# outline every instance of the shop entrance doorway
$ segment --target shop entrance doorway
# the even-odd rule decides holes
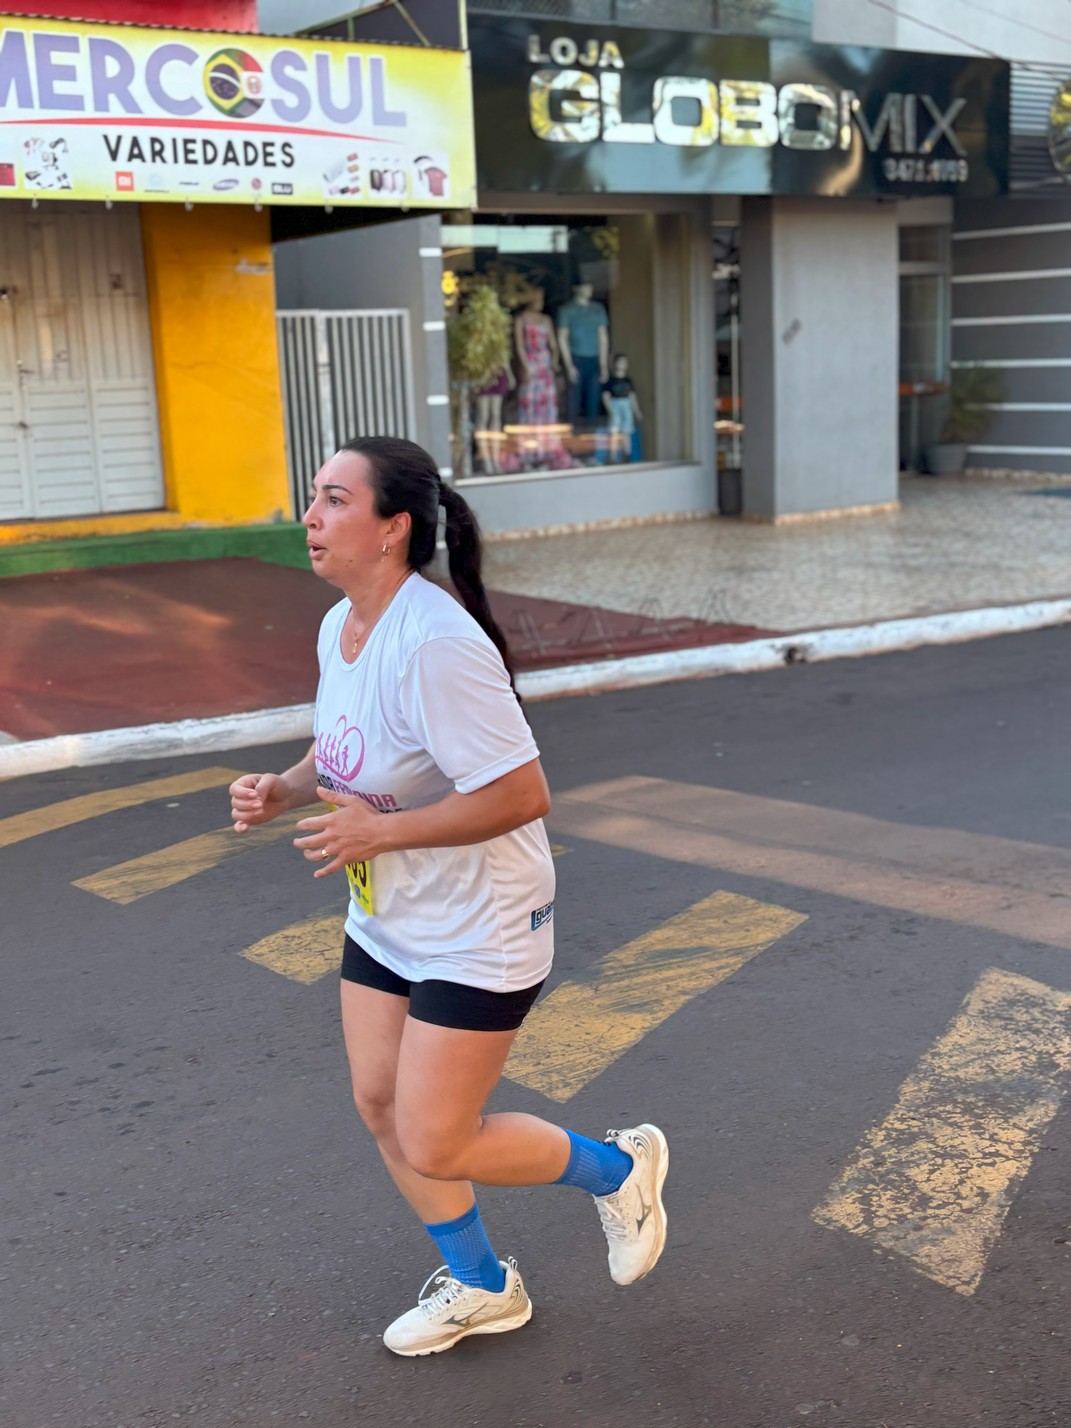
[[[38,208],[14,199],[0,204],[0,520],[60,518],[160,508],[164,502],[154,371],[138,208],[131,206],[109,211],[94,206],[53,202]]]
[[[741,384],[740,236],[739,226],[715,226],[713,233],[713,273],[715,297],[715,423],[719,500],[719,507],[723,514],[739,514],[741,498],[740,487],[743,459],[743,410]]]
[[[900,468],[911,473],[926,469],[925,449],[939,439],[945,414],[951,331],[950,302],[950,229],[946,226],[902,226],[899,231],[899,329]]]

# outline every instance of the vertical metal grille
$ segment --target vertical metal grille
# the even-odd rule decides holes
[[[405,309],[349,311],[284,311],[277,314],[289,472],[294,518],[301,516],[317,469],[342,443],[357,436],[380,435],[415,437],[415,419],[409,313]]]

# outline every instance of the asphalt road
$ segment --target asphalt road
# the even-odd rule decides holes
[[[594,1209],[575,1189],[487,1190],[480,1199],[498,1250],[518,1257],[537,1311],[528,1328],[419,1361],[393,1358],[378,1337],[436,1266],[435,1251],[391,1188],[349,1103],[331,971],[303,980],[239,954],[318,912],[330,900],[284,839],[224,860],[217,843],[186,844],[227,822],[223,786],[135,804],[47,829],[14,817],[40,808],[67,819],[74,798],[207,768],[284,767],[290,748],[66,772],[0,785],[0,891],[4,913],[2,1205],[0,1426],[12,1428],[168,1428],[172,1425],[493,1425],[497,1428],[702,1428],[1034,1428],[1071,1421],[1071,1120],[1065,1100],[1071,1069],[1071,811],[1071,631],[1061,629],[963,646],[546,704],[530,710],[554,793],[551,836],[560,845],[556,985],[591,986],[606,1025],[628,1014],[635,1038],[601,1071],[567,1046],[548,1006],[535,1076],[558,1055],[572,1081],[559,1102],[528,1085],[503,1082],[493,1104],[542,1113],[592,1135],[650,1118],[670,1136],[669,1245],[655,1274],[627,1290],[611,1284]],[[731,955],[724,965],[694,944],[652,979],[636,952],[614,991],[598,964],[696,906]],[[111,870],[179,842],[187,850],[147,884]],[[747,920],[772,916],[788,928],[763,939]]]

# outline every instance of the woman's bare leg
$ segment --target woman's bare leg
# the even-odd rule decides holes
[[[396,1069],[395,1116],[397,1143],[404,1160],[425,1184],[430,1180],[498,1185],[525,1185],[553,1183],[564,1173],[570,1157],[570,1140],[564,1129],[524,1112],[483,1115],[483,1107],[500,1077],[516,1032],[461,1031],[407,1018],[402,1033]]]
[[[494,445],[486,435],[489,427],[492,397],[484,395],[476,397],[476,407],[475,432],[478,458],[486,475],[494,472]]]
[[[355,1101],[362,1120],[375,1137],[382,1159],[399,1190],[424,1224],[439,1224],[463,1216],[474,1204],[474,1193],[470,1182],[426,1178],[411,1167],[401,1152],[395,1128],[395,1094],[400,1046],[407,1021],[408,999],[345,980],[341,982],[342,1024]]]

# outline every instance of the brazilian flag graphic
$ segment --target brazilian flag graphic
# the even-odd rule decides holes
[[[257,112],[263,102],[263,70],[253,55],[238,48],[225,48],[214,53],[206,63],[204,74],[204,86],[207,97],[217,110],[231,117],[245,118]]]

